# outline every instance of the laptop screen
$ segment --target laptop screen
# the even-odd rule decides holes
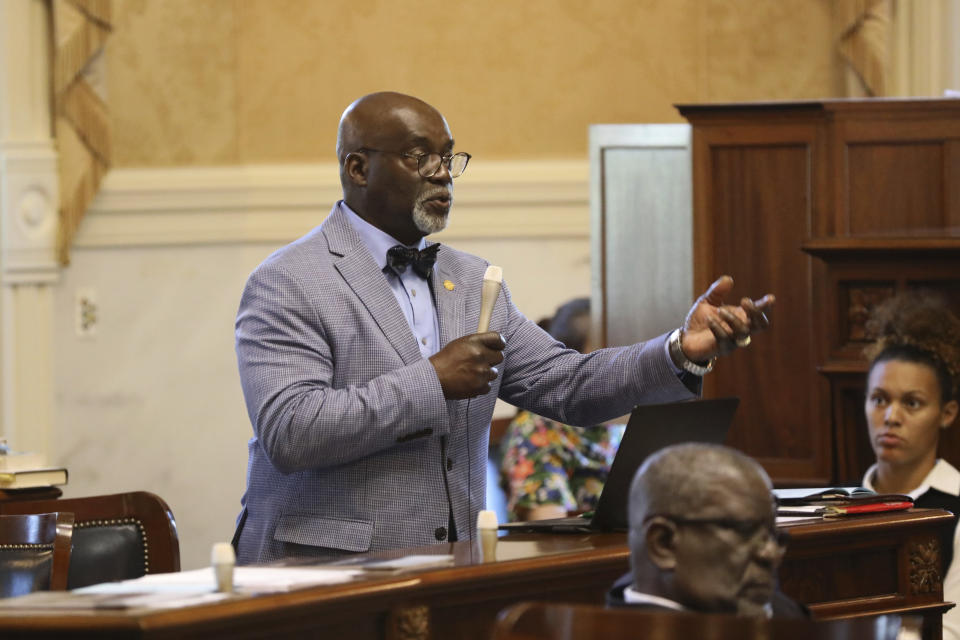
[[[600,496],[590,528],[606,530],[624,530],[628,529],[627,508],[630,488],[634,475],[647,457],[663,447],[684,442],[723,443],[732,423],[733,416],[739,403],[739,398],[732,397],[716,399],[699,399],[681,402],[636,406],[632,412],[609,474]]]

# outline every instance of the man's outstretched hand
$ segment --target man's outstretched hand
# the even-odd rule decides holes
[[[490,391],[490,384],[499,374],[497,367],[504,359],[502,352],[505,347],[505,341],[498,332],[486,332],[464,336],[452,341],[441,350],[429,358],[437,373],[444,395],[448,399],[465,399],[485,394]]]
[[[689,359],[696,362],[708,361],[715,356],[728,354],[738,347],[744,348],[750,344],[752,334],[767,328],[771,322],[765,313],[771,310],[776,298],[770,293],[755,301],[745,297],[741,299],[739,306],[724,304],[724,299],[732,290],[734,282],[730,276],[723,275],[714,282],[705,293],[698,298],[689,312],[682,327],[681,342],[683,353]]]

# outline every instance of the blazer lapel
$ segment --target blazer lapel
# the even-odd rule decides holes
[[[440,330],[440,349],[451,341],[464,335],[476,332],[464,326],[465,318],[465,301],[463,295],[465,288],[464,283],[458,281],[450,266],[445,258],[445,251],[442,247],[439,252],[434,274],[431,278],[431,285],[437,310]]]
[[[368,310],[372,318],[401,357],[405,364],[412,364],[422,359],[416,340],[383,274],[340,208],[336,205],[323,226],[323,230],[328,239],[330,252],[341,257],[334,260],[334,265],[349,286]]]
[[[441,349],[453,340],[474,331],[465,326],[465,299],[463,293],[465,289],[465,283],[459,281],[449,261],[449,254],[441,246],[434,272],[431,276],[431,287],[437,311],[440,334],[439,346]],[[448,413],[451,425],[458,423],[461,403],[455,400],[447,400]],[[448,436],[444,435],[444,447]]]

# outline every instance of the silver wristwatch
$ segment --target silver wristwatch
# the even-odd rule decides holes
[[[708,373],[713,369],[717,357],[712,358],[704,364],[699,364],[689,359],[683,352],[681,342],[681,335],[682,331],[678,328],[672,332],[668,339],[668,347],[671,358],[677,366],[690,373],[698,376],[702,376]]]

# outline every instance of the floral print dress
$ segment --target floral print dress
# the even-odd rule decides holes
[[[500,476],[507,492],[507,507],[510,520],[518,520],[518,511],[549,504],[562,505],[568,512],[577,513],[594,509],[623,434],[624,425],[578,427],[562,424],[526,411],[520,411],[510,424],[503,438],[501,448]]]

